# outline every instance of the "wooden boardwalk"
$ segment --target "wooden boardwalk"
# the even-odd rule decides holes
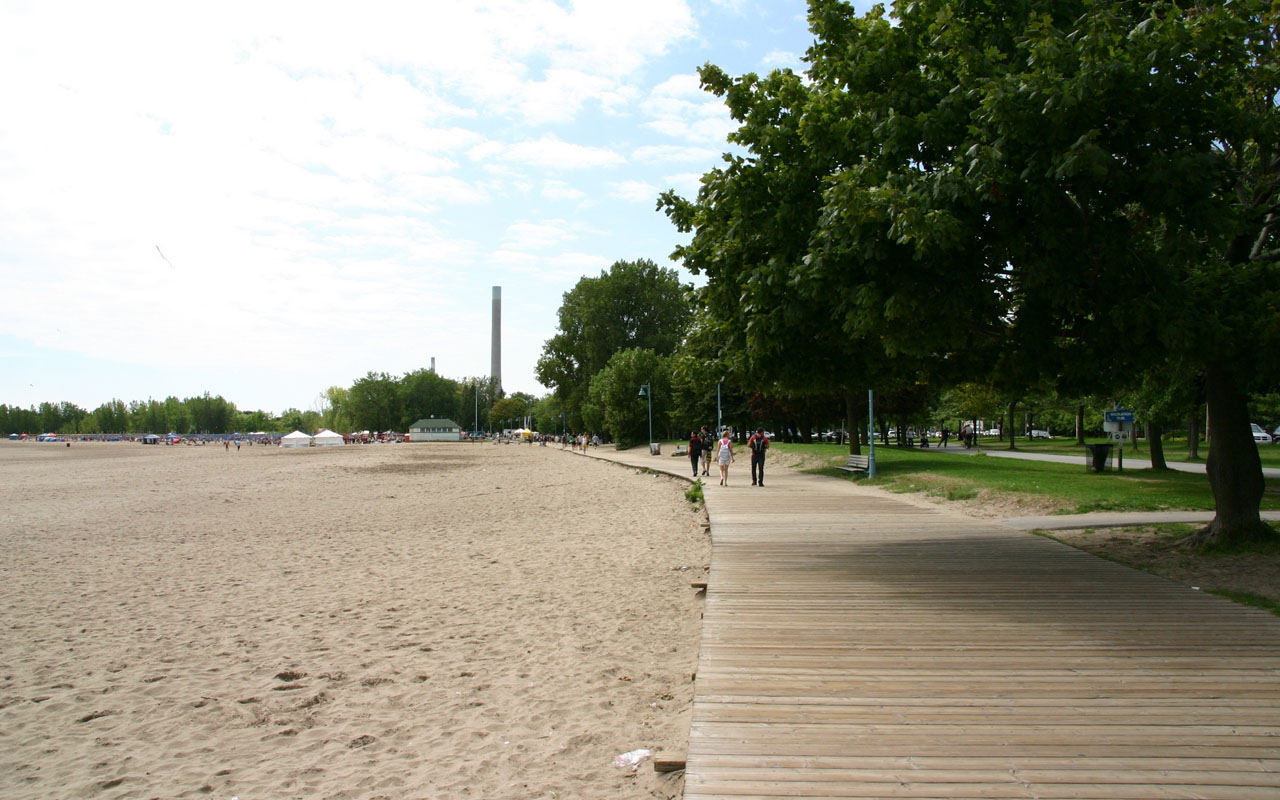
[[[846,482],[771,469],[766,488],[753,488],[740,458],[730,488],[707,487],[713,549],[687,763],[685,800],[772,798],[1193,798],[1277,800],[1280,796],[1280,618],[1088,555],[1041,537],[872,494]],[[607,457],[685,475],[688,460],[608,453]]]

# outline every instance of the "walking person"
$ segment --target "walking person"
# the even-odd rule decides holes
[[[702,439],[700,435],[697,431],[691,431],[689,443],[688,447],[692,470],[693,477],[698,477],[700,464],[703,458],[704,448]]]
[[[711,453],[714,448],[714,441],[706,426],[702,426],[701,430],[702,452],[702,476],[708,476]]]
[[[730,464],[733,460],[733,450],[729,432],[726,428],[722,433],[722,437],[719,441],[717,449],[717,462],[719,466],[721,476],[720,485],[727,486],[728,470]]]
[[[752,485],[763,486],[765,460],[765,456],[770,444],[762,428],[759,428],[748,440],[747,445],[750,450]]]

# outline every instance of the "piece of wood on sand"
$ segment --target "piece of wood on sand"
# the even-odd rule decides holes
[[[653,757],[653,764],[655,772],[662,773],[668,773],[686,769],[686,759],[682,756],[677,756],[660,754]]]

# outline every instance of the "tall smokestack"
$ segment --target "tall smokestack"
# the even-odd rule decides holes
[[[495,381],[495,386],[498,393],[502,392],[501,371],[501,286],[494,286],[492,290],[492,321],[491,344],[491,364],[490,375]]]
[[[430,371],[435,374],[436,368],[436,362],[435,357],[431,357],[430,366]]]

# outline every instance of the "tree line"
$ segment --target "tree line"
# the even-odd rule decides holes
[[[320,393],[312,409],[289,408],[276,415],[262,410],[245,411],[221,396],[208,393],[196,397],[124,402],[115,398],[89,411],[70,402],[45,402],[27,408],[0,404],[0,430],[4,433],[114,434],[177,433],[181,434],[284,433],[294,430],[314,431],[322,427],[345,433],[359,430],[405,432],[413,422],[426,417],[451,418],[465,429],[486,429],[519,420],[533,422],[535,412],[551,426],[560,412],[554,401],[518,392],[504,397],[495,380],[489,377],[452,379],[422,368],[399,376],[371,371],[348,387],[333,386]]]
[[[814,38],[803,74],[787,69],[733,77],[712,64],[699,70],[703,87],[724,101],[738,127],[728,138],[740,148],[703,176],[695,199],[665,192],[658,205],[689,239],[672,256],[705,282],[671,297],[674,276],[659,276],[661,307],[650,314],[634,314],[622,267],[617,296],[605,292],[605,275],[566,294],[557,336],[548,342],[537,370],[576,425],[610,427],[620,441],[644,441],[648,407],[680,428],[696,422],[692,401],[733,386],[735,412],[767,416],[837,397],[849,431],[864,414],[867,390],[874,388],[905,416],[947,396],[958,408],[995,407],[1010,424],[1046,396],[1063,408],[1104,399],[1141,405],[1152,437],[1207,408],[1212,440],[1207,466],[1218,514],[1197,543],[1275,537],[1257,514],[1265,485],[1249,425],[1251,405],[1280,385],[1280,113],[1280,12],[1263,0],[1228,3],[922,0],[860,14],[842,0],[809,0],[808,19]]]

